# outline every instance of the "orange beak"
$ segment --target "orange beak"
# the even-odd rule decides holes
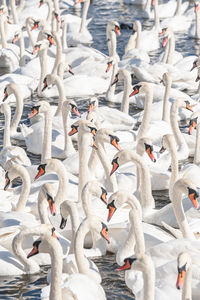
[[[184,281],[186,273],[183,269],[182,271],[178,273],[178,275],[176,285],[177,290],[178,289],[182,289],[184,284]]]
[[[47,87],[47,83],[45,79],[44,84],[42,90],[43,92]]]
[[[196,14],[198,10],[198,5],[195,5],[194,10]]]
[[[107,66],[106,73],[109,71],[112,65],[112,63],[110,61]]]
[[[51,215],[55,216],[56,215],[56,211],[55,202],[53,201],[52,200],[50,197],[48,201],[51,214]]]
[[[112,144],[114,147],[120,151],[121,149],[121,148],[119,144],[116,140],[117,139],[113,139]]]
[[[5,183],[4,190],[6,190],[10,183],[10,179],[7,177],[6,176]]]
[[[53,237],[59,240],[60,239],[56,236],[55,231],[56,230],[52,230],[52,237]]]
[[[187,132],[191,135],[193,131],[196,126],[197,123],[193,120],[192,121],[189,128],[189,132]]]
[[[188,102],[186,105],[186,109],[187,109],[193,112],[192,108],[190,106]]]
[[[4,97],[2,101],[3,101],[3,102],[7,99],[8,95],[7,91],[4,92]]]
[[[43,1],[40,1],[39,5],[39,9],[43,4]]]
[[[36,180],[45,173],[44,169],[42,168],[41,167],[34,179],[34,182]]]
[[[189,197],[193,204],[196,209],[200,208],[199,207],[199,204],[197,200],[197,197],[195,193],[191,193],[190,195],[189,193]]]
[[[94,137],[96,134],[96,130],[94,129],[92,129],[91,133],[92,133]]]
[[[115,26],[115,30],[118,36],[119,35],[120,37],[121,33],[120,30],[118,26]]]
[[[161,33],[158,34],[161,36],[163,36],[165,34],[166,30],[165,28],[163,29],[162,29]]]
[[[115,162],[113,162],[113,167],[111,171],[110,176],[118,169],[119,165]]]
[[[55,45],[55,42],[53,40],[51,36],[48,37],[48,41],[49,41],[51,45]]]
[[[71,136],[78,132],[78,131],[76,127],[72,127],[71,131],[67,134],[70,136]]]
[[[125,264],[122,266],[121,266],[115,270],[118,271],[127,270],[131,268],[131,266],[129,260],[126,260]]]
[[[27,256],[27,258],[31,258],[30,257],[39,253],[37,246],[35,245],[31,251]]]
[[[139,90],[136,88],[134,88],[133,92],[128,96],[130,97],[139,93]]]
[[[35,23],[33,27],[30,29],[33,30],[39,27],[38,24],[39,23]]]
[[[110,242],[107,232],[107,227],[104,227],[101,232],[102,237],[109,243],[110,243]]]
[[[93,149],[98,150],[98,148],[95,142],[93,142],[92,148],[95,148]]]
[[[101,199],[107,206],[107,193],[103,188],[102,191]]]
[[[94,104],[92,103],[89,105],[88,112],[92,112],[92,111],[94,108]]]
[[[75,4],[79,4],[80,3],[84,1],[82,0],[77,0]]]
[[[37,114],[38,114],[38,111],[35,107],[30,114],[29,113],[28,118],[31,118]]]
[[[150,147],[148,147],[146,151],[150,159],[154,162],[156,162],[156,160],[154,156],[153,152],[152,152]]]
[[[116,210],[116,208],[110,205],[109,205],[108,209],[109,209],[108,217],[107,218],[107,222],[109,222],[113,215]]]

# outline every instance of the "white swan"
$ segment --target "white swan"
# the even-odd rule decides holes
[[[10,129],[11,115],[11,111],[9,106],[7,103],[3,103],[1,106],[1,110],[4,114],[5,118],[4,139],[3,137],[3,148],[0,153],[0,157],[1,165],[4,167],[8,159],[12,158],[13,156],[17,156],[19,165],[20,164],[23,164],[29,166],[31,165],[30,159],[28,158],[26,153],[23,148],[17,146],[13,146],[11,145],[10,136]]]

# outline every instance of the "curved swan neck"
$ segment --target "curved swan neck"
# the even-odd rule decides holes
[[[194,240],[195,238],[195,237],[188,224],[184,211],[182,203],[182,194],[183,194],[181,190],[182,183],[181,179],[175,182],[172,193],[172,203],[175,215],[181,231],[184,239],[185,238],[186,238]]]
[[[65,99],[65,92],[64,88],[63,81],[58,75],[55,75],[55,84],[57,87],[59,94],[58,106],[56,111],[55,116],[60,116],[62,113],[62,108],[63,102]]]
[[[59,34],[60,33],[54,33],[54,35],[56,43],[56,56],[54,64],[52,71],[52,74],[56,74],[57,73],[58,65],[61,63],[62,59],[62,47],[61,40]]]
[[[99,142],[97,138],[96,142],[97,146],[98,149],[96,150],[99,158],[104,169],[106,175],[106,179],[109,184],[110,185],[112,190],[110,191],[114,192],[117,191],[118,187],[116,177],[116,176],[114,173],[111,177],[110,175],[111,163],[108,158],[108,157],[105,152],[104,145],[100,142]],[[114,177],[112,176],[115,175]]]
[[[68,179],[68,174],[65,167],[64,167],[63,163],[58,160],[53,160],[57,162],[53,165],[52,171],[54,171],[57,175],[59,180],[59,184],[56,196],[55,197],[56,209],[59,210],[60,204],[64,201],[67,194],[68,185],[69,177]]]
[[[130,73],[126,70],[123,70],[124,82],[124,90],[123,97],[121,105],[121,111],[128,114],[129,112],[129,96],[131,88],[131,77]]]
[[[144,111],[142,122],[139,128],[137,136],[137,140],[145,136],[149,128],[149,126],[151,115],[151,111],[153,99],[153,88],[149,86],[146,90],[145,96],[145,100]]]
[[[24,0],[20,0],[20,3],[16,8],[18,15],[20,14],[24,7]]]
[[[10,108],[8,104],[5,103],[3,104],[5,108],[4,110],[5,124],[4,131],[3,144],[3,148],[5,148],[11,146],[10,133],[11,114],[11,112]]]
[[[158,0],[155,1],[154,10],[154,17],[155,27],[159,32],[160,30],[160,22],[159,18],[158,5]]]
[[[46,197],[42,188],[41,187],[38,195],[38,211],[41,223],[42,224],[48,224],[50,223],[48,215],[48,213],[47,209],[48,205]]]
[[[81,273],[87,275],[91,277],[90,271],[87,260],[86,260],[83,249],[84,245],[84,240],[86,235],[89,230],[89,222],[87,218],[83,220],[78,229],[76,233],[75,242],[75,256],[78,269],[79,273]]]
[[[172,80],[170,75],[168,73],[168,77],[166,82],[164,98],[163,103],[163,107],[162,120],[168,122],[166,123],[170,124],[170,119],[169,102],[169,97],[171,88]]]
[[[200,16],[199,7],[195,15],[195,35],[196,39],[200,39],[200,27],[199,29],[200,25]]]
[[[141,48],[141,34],[142,30],[141,23],[139,21],[135,21],[137,22],[137,34],[136,43],[136,47],[134,48],[139,49]]]
[[[49,108],[44,114],[44,130],[43,143],[42,147],[41,162],[42,163],[46,162],[46,160],[51,158],[51,151],[52,133],[52,121],[51,112]]]
[[[29,38],[29,41],[30,45],[28,45],[32,47],[30,48],[33,48],[35,44],[32,33],[30,26],[30,24],[29,23],[32,18],[29,18],[29,16],[26,20],[26,30],[28,34]]]
[[[70,131],[69,116],[69,110],[66,110],[62,109],[63,128],[64,132],[64,140],[65,138],[63,154],[67,157],[68,156],[75,151],[72,141],[71,137],[68,135],[69,129]]]
[[[110,84],[106,93],[106,99],[108,99],[108,100],[113,98],[114,96],[115,91],[116,87],[115,83],[113,86],[112,84],[118,71],[118,64],[117,62],[113,64],[112,74],[110,82]]]
[[[67,34],[66,36],[67,28],[67,23],[64,23],[63,27],[62,28],[62,48],[64,52],[66,49],[68,49],[67,40]]]
[[[16,108],[15,112],[11,126],[10,131],[11,129],[11,134],[16,132],[17,130],[18,125],[22,115],[23,111],[23,97],[22,97],[19,89],[17,85],[18,84],[12,84],[13,90],[13,92],[16,98]]]
[[[90,5],[90,1],[89,0],[85,0],[83,8],[82,17],[81,19],[80,32],[84,32],[86,29],[86,21],[88,10]]]
[[[198,123],[196,129],[196,142],[195,147],[194,162],[196,164],[200,164],[200,150],[199,152],[200,146],[200,123]]]
[[[19,176],[21,177],[22,181],[22,187],[20,197],[17,204],[16,209],[17,212],[24,212],[25,210],[26,203],[30,192],[31,183],[30,176],[28,172],[23,166],[19,165],[18,167],[17,165],[17,171]]]
[[[20,33],[20,60],[19,65],[22,66],[20,67],[25,66],[26,62],[25,55],[25,51],[24,38],[22,30]]]

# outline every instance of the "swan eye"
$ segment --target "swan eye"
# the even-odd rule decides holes
[[[185,271],[186,273],[186,267],[187,263],[181,267],[176,268],[178,269],[178,273],[182,273],[182,271]]]

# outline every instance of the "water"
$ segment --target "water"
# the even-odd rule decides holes
[[[131,24],[138,18],[142,23],[144,28],[147,29],[152,26],[152,21],[148,21],[141,18],[141,6],[121,4],[124,1],[116,1],[100,0],[102,1],[93,0],[89,12],[89,17],[93,18],[89,25],[89,29],[94,39],[93,47],[106,54],[108,54],[105,31],[106,33],[106,26],[109,20],[116,20],[120,23]],[[18,276],[14,278],[9,278],[9,277],[0,279],[0,300],[9,299],[26,299],[40,299],[40,289],[46,285],[46,278],[48,267],[43,267],[40,274],[29,276]],[[124,300],[133,299],[133,295],[128,289],[124,281],[124,272],[114,272],[117,266],[114,255],[107,255],[104,257],[94,259],[102,275],[102,284],[107,296],[107,300],[113,300],[117,299]],[[188,38],[186,34],[182,33],[176,35],[176,50],[181,51],[183,55],[194,55],[196,47],[193,39]],[[118,38],[117,50],[120,57],[122,57],[125,46],[131,33],[131,29],[122,29],[121,34]],[[156,201],[156,207],[161,207],[165,205],[169,202],[168,193],[166,190],[153,193]],[[27,116],[30,112],[31,108],[38,99],[37,95],[33,94],[31,99],[26,99],[23,116],[21,122],[24,123],[28,123]],[[0,147],[2,147],[2,143],[4,119],[2,114],[0,114]],[[156,61],[157,55],[161,53],[164,50],[160,48],[150,54],[152,63]],[[40,161],[40,157],[29,153],[28,154],[33,164],[38,164]],[[78,102],[78,106],[81,112],[86,111],[87,107],[87,103],[82,101]],[[105,98],[101,95],[99,98],[100,105],[105,105]],[[138,111],[135,107],[131,105],[130,110],[131,115]],[[119,109],[120,105],[118,104],[111,103],[108,105]],[[8,70],[0,70],[0,75],[4,73]],[[65,13],[73,13],[72,9],[64,12]],[[54,103],[54,99],[49,99],[50,103]],[[121,86],[119,85],[116,90],[121,90]],[[18,144],[20,146],[25,147],[23,143]]]

